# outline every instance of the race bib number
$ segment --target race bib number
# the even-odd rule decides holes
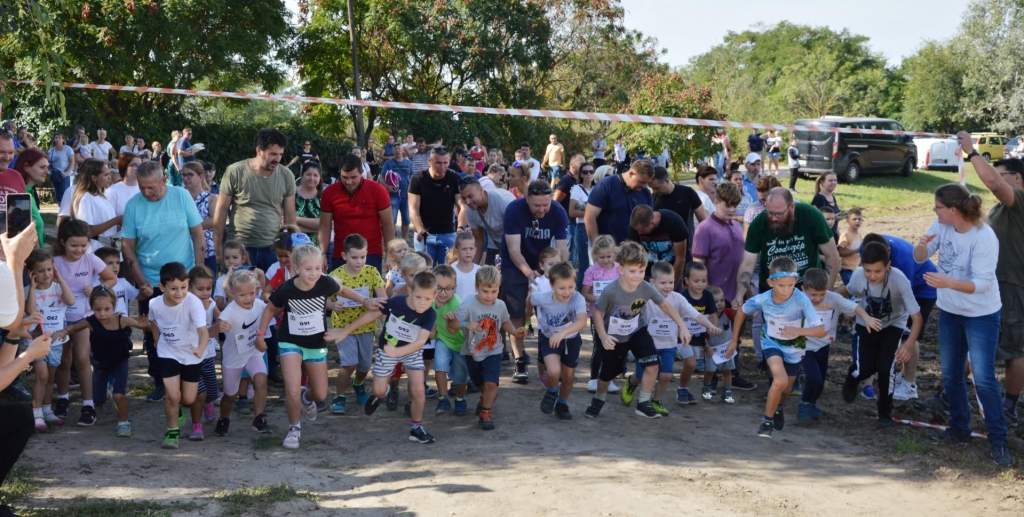
[[[678,333],[678,328],[674,321],[670,319],[662,319],[651,319],[648,325],[648,329],[652,337],[672,339],[677,337]]]
[[[600,297],[602,293],[603,293],[605,289],[612,281],[593,281],[593,292],[595,297]]]
[[[250,332],[243,332],[235,335],[235,343],[238,354],[242,356],[248,355],[255,350],[255,345],[257,336],[255,331]]]
[[[182,341],[182,330],[178,325],[160,326],[160,331],[161,337],[166,345],[173,347],[177,347],[181,345]]]
[[[325,329],[323,313],[317,312],[302,314],[297,314],[290,311],[287,316],[289,333],[296,336],[308,336],[323,333]]]
[[[43,310],[43,318],[42,327],[44,332],[51,334],[62,329],[66,326],[65,321],[65,308],[56,308],[48,307]],[[68,342],[67,336],[65,338],[57,342],[57,344]]]
[[[392,314],[390,315],[386,324],[386,330],[387,334],[402,342],[411,343],[417,339],[421,330],[419,326],[401,320]]]
[[[822,323],[830,332],[832,329],[832,324],[834,312],[833,310],[818,310],[816,311]]]
[[[687,324],[687,328],[692,335],[703,335],[706,331],[705,327],[700,324],[697,320],[691,318],[687,318],[684,320]]]
[[[356,301],[342,296],[338,296],[337,300],[338,300],[340,307],[344,309],[362,307],[362,304]],[[361,296],[365,298],[369,298],[369,288],[365,287],[360,287],[352,289]]]
[[[608,329],[608,333],[613,335],[626,336],[633,334],[639,327],[639,315],[628,319],[619,318],[612,316],[610,319]]]
[[[802,327],[802,323],[801,320],[770,320],[766,322],[768,326],[768,336],[774,339],[783,340],[790,340],[795,338],[795,336],[785,337],[783,334],[783,329],[787,327]]]
[[[731,359],[725,355],[728,349],[729,343],[724,343],[713,348],[713,352],[712,359],[716,365],[719,365],[727,362]]]

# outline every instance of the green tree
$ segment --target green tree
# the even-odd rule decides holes
[[[977,123],[964,117],[963,103],[965,92],[963,78],[967,65],[962,54],[950,43],[928,42],[913,55],[905,59],[901,66],[906,79],[906,86],[904,90],[902,120],[908,128],[926,131],[954,132],[965,127],[972,127]]]
[[[963,82],[965,97],[962,107],[962,116],[969,120],[976,120],[980,125],[979,129],[989,129],[999,131],[1024,131],[1024,78],[1021,71],[1024,64],[1024,0],[974,0],[968,8],[958,34],[953,40],[953,44],[964,54]]]

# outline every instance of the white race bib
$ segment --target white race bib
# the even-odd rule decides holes
[[[618,318],[613,316],[610,319],[608,327],[608,333],[613,335],[626,336],[633,334],[639,327],[639,315],[627,319]]]
[[[728,349],[729,343],[724,343],[713,348],[713,352],[712,359],[716,365],[722,364],[727,362],[730,358],[725,355]]]
[[[293,312],[288,312],[288,325],[289,333],[296,336],[309,336],[324,332],[325,330],[323,313],[317,312],[302,314],[297,314]]]
[[[387,334],[402,342],[411,343],[417,339],[421,330],[419,326],[401,320],[392,314],[388,319],[385,327]]]
[[[182,341],[182,332],[179,325],[167,325],[159,328],[161,336],[165,343],[167,345],[171,347],[177,347],[181,345]]]
[[[690,333],[695,336],[704,334],[706,331],[705,327],[696,320],[691,318],[685,318],[684,320]]]
[[[45,307],[42,312],[43,319],[42,326],[44,332],[51,334],[54,332],[61,330],[66,327],[65,308],[63,307]],[[64,339],[54,344],[66,343],[68,340],[67,336]]]
[[[356,301],[339,295],[337,300],[341,308],[355,308],[362,307],[362,304]],[[365,287],[359,287],[352,290],[365,298],[369,298],[369,288]]]
[[[770,320],[766,322],[768,326],[768,336],[775,339],[786,340],[794,339],[794,337],[784,337],[782,331],[785,327],[802,327],[802,323],[801,320],[788,320],[784,321],[776,320]]]
[[[596,279],[593,283],[593,293],[595,297],[600,297],[603,292],[608,285],[612,283],[612,281],[596,281]]]
[[[648,328],[649,332],[652,337],[673,339],[677,337],[678,333],[678,328],[674,321],[668,318],[662,319],[658,318],[649,320]]]
[[[831,328],[833,318],[834,310],[818,310],[816,311],[822,323],[827,328]]]
[[[255,349],[255,344],[257,336],[257,332],[254,330],[246,332],[242,332],[235,335],[235,343],[238,355],[242,356],[246,356],[252,353]]]

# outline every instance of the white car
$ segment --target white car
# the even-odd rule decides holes
[[[957,171],[962,162],[962,158],[957,140],[953,138],[915,138],[914,143],[917,148],[918,168],[930,170],[948,170]]]

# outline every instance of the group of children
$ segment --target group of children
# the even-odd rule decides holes
[[[497,267],[475,265],[476,243],[471,233],[457,235],[452,264],[434,264],[399,239],[387,244],[388,266],[385,276],[367,262],[367,240],[355,233],[342,240],[344,264],[325,275],[323,253],[302,234],[285,234],[278,240],[279,262],[265,273],[250,265],[243,245],[230,241],[223,246],[226,274],[216,281],[209,269],[170,263],[161,267],[159,293],[140,307],[140,317],[128,317],[128,301],[141,294],[118,274],[120,254],[112,248],[89,251],[88,226],[73,220],[61,225],[54,256],[37,250],[28,261],[30,320],[39,323],[35,333],[53,333],[51,353],[36,364],[33,409],[39,432],[67,419],[70,367],[77,366],[83,399],[78,425],[90,426],[110,390],[116,407],[118,436],[132,436],[126,397],[132,328],[151,334],[156,348],[150,368],[161,379],[166,421],[163,447],[177,449],[186,421],[184,407],[191,412],[190,440],[204,440],[203,423],[216,421],[216,435],[227,436],[236,401],[251,392],[254,431],[264,433],[271,429],[266,414],[269,350],[275,347],[283,380],[288,429],[282,446],[299,448],[303,420],[315,421],[323,403],[336,415],[349,412],[349,390],[368,416],[383,403],[395,410],[401,374],[408,376],[409,440],[422,444],[435,441],[423,425],[426,400],[437,394],[436,414],[467,415],[467,392],[480,391],[475,411],[480,429],[492,430],[506,334],[525,337],[528,328],[515,328],[499,295],[502,275]],[[747,300],[739,311],[728,308],[721,289],[708,285],[707,267],[697,261],[686,266],[680,291],[673,266],[662,261],[649,265],[646,249],[630,240],[618,245],[608,236],[599,236],[593,246],[594,263],[581,275],[552,248],[540,254],[541,277],[530,285],[529,308],[536,317],[538,367],[543,388],[539,410],[563,420],[572,420],[570,401],[588,318],[595,341],[592,368],[598,382],[584,415],[599,418],[613,380],[627,372],[630,355],[637,365],[620,390],[621,401],[647,419],[665,416],[676,359],[683,360],[675,399],[680,406],[697,403],[687,386],[698,367],[703,375],[702,399],[734,402],[730,376],[745,320],[761,312],[760,344],[771,382],[757,434],[768,437],[785,426],[783,404],[801,366],[806,379],[798,412],[800,422],[811,422],[822,415],[816,404],[824,387],[830,350],[841,315],[855,317],[859,346],[841,395],[851,402],[861,381],[878,374],[878,422],[891,426],[892,397],[889,389],[891,366],[912,356],[922,321],[908,279],[890,266],[887,247],[876,242],[864,246],[844,288],[832,292],[827,272],[812,268],[799,277],[795,262],[783,256],[770,263],[769,290]],[[340,369],[328,404],[328,345],[336,347]],[[436,391],[426,384],[433,369]]]

